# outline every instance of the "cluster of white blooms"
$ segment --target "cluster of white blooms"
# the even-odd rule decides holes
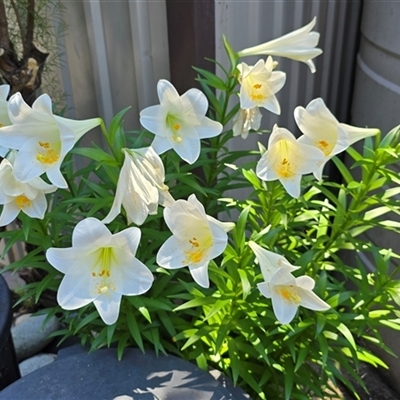
[[[101,221],[95,218],[87,218],[79,222],[74,229],[71,248],[49,248],[46,255],[48,262],[65,275],[58,290],[58,302],[64,309],[73,310],[93,302],[104,322],[111,325],[117,321],[122,296],[139,295],[149,290],[154,278],[148,267],[136,258],[141,235],[140,227],[130,227],[113,235],[106,226],[116,218],[124,207],[128,224],[142,225],[150,214],[157,214],[159,204],[164,207],[164,220],[173,234],[159,249],[156,260],[161,267],[168,269],[188,267],[193,279],[202,287],[209,288],[208,265],[211,260],[222,254],[228,243],[227,232],[234,227],[233,223],[219,221],[209,215],[193,193],[187,200],[174,200],[164,182],[165,173],[160,154],[172,149],[187,163],[192,164],[200,157],[201,139],[212,138],[222,133],[223,125],[206,117],[208,101],[205,95],[197,89],[190,89],[181,96],[171,83],[160,79],[157,89],[160,104],[141,110],[140,121],[143,127],[156,136],[150,147],[136,149],[123,149],[124,158],[115,192],[114,201],[107,216]],[[18,92],[7,101],[9,87],[3,84],[0,88],[0,153],[4,158],[0,165],[0,204],[4,205],[0,218],[0,226],[7,225],[15,219],[21,211],[33,218],[43,218],[47,207],[46,194],[68,186],[60,168],[65,157],[84,134],[103,122],[98,118],[76,121],[53,115],[51,99],[44,93],[29,107]],[[297,107],[294,113],[297,124],[304,135],[297,139],[286,129],[275,126],[269,138],[268,148],[257,164],[256,173],[262,181],[279,180],[290,195],[296,198],[300,196],[302,174],[313,173],[317,179],[321,179],[323,166],[330,158],[361,138],[376,134],[378,130],[355,128],[338,122],[325,105],[322,99],[315,99],[305,108]],[[273,41],[238,52],[239,57],[254,55],[268,55],[267,59],[250,66],[243,62],[238,65],[240,89],[240,109],[234,121],[233,134],[246,138],[250,130],[258,130],[261,123],[260,107],[280,115],[280,105],[275,95],[285,84],[286,74],[275,70],[277,64],[271,56],[281,56],[308,63],[313,73],[315,69],[312,59],[323,51],[316,48],[319,34],[311,31],[315,23],[315,18],[310,24]],[[274,311],[281,324],[292,320],[299,305],[315,310],[324,310],[330,307],[313,293],[314,282],[310,277],[302,276],[295,278],[292,274],[296,269],[283,258],[250,241],[250,246],[259,262],[265,282],[258,284],[259,291],[272,301]],[[49,184],[40,177],[45,174]]]
[[[10,89],[9,85],[0,85],[0,155],[4,157],[0,165],[0,204],[4,205],[0,219],[0,226],[4,226],[13,221],[21,211],[33,218],[43,218],[47,206],[47,202],[44,194],[53,192],[59,188],[67,188],[67,183],[59,170],[65,157],[79,139],[89,130],[100,124],[102,119],[98,118],[82,121],[75,121],[53,115],[51,98],[45,94],[39,97],[30,108],[19,93],[15,93],[7,103],[7,99]],[[39,177],[45,174],[52,185],[46,183]]]

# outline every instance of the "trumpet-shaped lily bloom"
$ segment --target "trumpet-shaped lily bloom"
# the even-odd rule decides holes
[[[43,219],[47,206],[46,193],[52,193],[58,189],[54,186],[48,184],[40,178],[35,178],[29,182],[23,183],[15,179],[13,164],[15,156],[15,152],[11,152],[8,159],[3,159],[0,165],[0,204],[3,204],[3,209],[0,218],[0,226],[5,226],[12,222],[18,215],[21,211],[32,218]]]
[[[256,173],[259,178],[266,181],[280,180],[285,189],[292,197],[297,198],[300,196],[301,186],[301,178],[303,174],[311,173],[317,170],[324,157],[323,152],[317,148],[297,141],[290,131],[284,128],[280,128],[275,125],[269,139],[268,149],[257,163]]]
[[[0,129],[0,145],[6,147],[19,150],[14,165],[14,172],[16,179],[22,182],[28,182],[46,172],[51,183],[60,188],[66,188],[67,184],[60,170],[61,163],[66,155],[84,134],[101,123],[101,119],[97,118],[81,121],[71,120],[53,115],[51,98],[46,94],[40,95],[30,108],[25,102],[20,93],[15,93],[8,102],[8,112],[12,125]]]
[[[210,261],[221,254],[227,246],[227,232],[234,227],[234,223],[221,222],[206,214],[203,206],[197,199],[195,195],[191,195],[187,200],[178,200],[172,205],[164,209],[164,218],[166,223],[173,234],[161,247],[157,255],[157,263],[162,267],[169,269],[175,269],[188,266],[193,279],[201,286],[205,288],[209,288],[208,265]]]
[[[263,295],[267,298],[271,298],[273,310],[278,321],[283,324],[290,323],[294,317],[299,306],[302,306],[309,309],[317,311],[325,311],[331,307],[321,299],[312,291],[315,285],[315,281],[310,277],[306,276],[295,277],[290,273],[294,267],[290,268],[285,266],[278,269],[274,274],[269,282],[263,282],[258,284],[258,288]]]
[[[103,221],[103,223],[109,223],[114,220],[121,210],[122,205],[127,213],[127,219],[129,224],[133,222],[138,225],[142,224],[149,214],[157,214],[158,204],[164,206],[171,205],[174,201],[168,190],[168,186],[164,185],[165,173],[163,163],[152,147],[137,149],[123,149],[125,157],[124,162],[119,177],[117,185],[116,193],[112,207],[109,213]]]
[[[257,130],[260,128],[261,123],[262,115],[258,107],[255,107],[250,109],[240,109],[238,113],[237,113],[233,122],[233,136],[235,137],[241,135],[243,139],[247,139],[250,129]]]
[[[275,94],[284,86],[286,79],[286,73],[279,71],[273,71],[274,64],[271,56],[266,61],[260,60],[253,66],[249,66],[245,63],[238,64],[238,68],[240,72],[239,81],[241,83],[240,94],[240,107],[243,109],[251,109],[255,107],[262,107],[276,114],[280,114],[280,106]]]
[[[259,245],[252,241],[249,241],[249,245],[255,255],[260,267],[263,277],[266,282],[270,282],[272,278],[278,270],[280,268],[284,267],[291,272],[296,270],[300,267],[293,266],[281,255],[267,250]]]
[[[306,63],[313,74],[316,70],[315,66],[312,60],[322,53],[322,49],[316,48],[320,36],[318,32],[310,32],[314,28],[316,21],[315,16],[310,23],[303,27],[268,42],[252,47],[244,49],[238,53],[239,57],[258,55],[267,55],[284,57]]]
[[[208,118],[205,116],[208,108],[208,102],[206,97],[199,89],[191,89],[180,96],[173,85],[166,80],[160,80],[157,85],[157,88],[160,104],[146,108],[140,112],[140,122],[144,128],[156,135],[152,144],[157,154],[161,154],[172,148],[184,160],[190,164],[194,163],[198,158],[200,154],[200,139],[215,137],[221,133],[223,128],[221,124]]]
[[[347,149],[349,146],[357,141],[369,136],[373,136],[379,133],[378,129],[361,128],[355,127],[338,122],[334,116],[326,106],[322,98],[318,98],[311,101],[306,108],[298,106],[293,113],[297,124],[303,135],[298,139],[299,143],[310,145],[320,149],[324,155],[324,159],[320,164],[318,169],[314,171],[314,175],[318,180],[322,179],[322,171],[327,161],[337,154]]]
[[[143,294],[149,290],[153,281],[153,276],[150,270],[135,257],[141,235],[140,229],[135,227],[128,228],[116,234],[112,234],[103,223],[94,218],[86,218],[78,223],[74,229],[72,236],[72,247],[66,248],[49,248],[46,253],[47,260],[56,269],[65,274],[58,289],[57,300],[61,307],[66,310],[75,310],[93,302],[103,321],[109,325],[115,323],[118,317],[122,295],[130,296]]]
[[[10,85],[0,85],[0,127],[11,125],[11,122],[8,115],[8,106],[7,97],[9,93],[10,89]],[[1,157],[5,157],[5,156],[9,150],[9,148],[8,147],[0,146],[0,155]]]

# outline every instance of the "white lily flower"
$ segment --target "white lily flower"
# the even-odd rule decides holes
[[[0,204],[4,205],[0,218],[0,226],[5,226],[12,222],[18,215],[21,211],[32,218],[43,219],[47,206],[46,193],[51,193],[57,190],[57,187],[48,184],[40,178],[35,178],[29,182],[23,183],[19,181],[15,178],[13,164],[15,157],[15,152],[11,152],[8,159],[3,159],[0,165]]]
[[[190,164],[194,163],[198,158],[200,154],[200,139],[210,138],[219,135],[222,131],[222,125],[218,122],[211,120],[205,116],[208,108],[208,102],[206,97],[199,89],[191,89],[180,96],[173,85],[166,80],[159,80],[157,88],[160,104],[146,108],[140,112],[140,122],[144,128],[156,135],[152,144],[157,154],[161,154],[172,148],[184,160]]]
[[[263,282],[258,284],[258,288],[263,295],[267,298],[271,298],[274,313],[276,317],[281,324],[286,324],[291,322],[294,317],[299,306],[302,306],[309,309],[317,311],[323,311],[331,308],[326,302],[322,300],[312,291],[315,285],[315,280],[308,276],[302,276],[295,278],[291,273],[291,269],[287,267],[282,267],[277,270],[269,282]]]
[[[258,107],[255,107],[250,109],[240,109],[236,115],[233,121],[233,129],[232,127],[234,137],[241,135],[243,139],[247,139],[250,129],[257,130],[260,128],[262,117],[262,115]]]
[[[128,228],[116,234],[112,234],[103,223],[94,218],[86,218],[78,223],[74,229],[72,236],[72,247],[66,248],[49,248],[46,253],[47,260],[56,269],[65,274],[59,287],[57,295],[57,301],[64,310],[75,310],[93,302],[103,321],[108,325],[115,323],[118,317],[122,295],[130,296],[143,294],[149,290],[154,279],[150,270],[135,257],[141,235],[140,229],[135,227]]]
[[[164,218],[167,225],[173,234],[161,247],[157,255],[156,261],[162,267],[168,269],[175,269],[188,266],[193,279],[201,286],[205,288],[209,288],[208,267],[209,261],[222,254],[228,243],[227,232],[234,228],[234,223],[225,222],[221,222],[206,214],[203,205],[199,202],[193,193],[187,200],[178,200],[170,206],[164,209]]]
[[[263,44],[248,48],[238,52],[239,57],[258,55],[264,55],[279,56],[306,63],[310,68],[311,72],[314,73],[316,69],[312,59],[316,57],[322,53],[322,50],[316,47],[318,43],[320,34],[317,32],[311,32],[316,23],[316,16],[310,23],[303,27]]]
[[[10,86],[5,84],[4,85],[0,85],[0,128],[4,127],[5,126],[11,125],[11,122],[8,115],[8,103],[7,98],[10,90]],[[5,156],[9,150],[9,148],[8,147],[0,146],[0,155],[1,157],[5,157]]]
[[[0,129],[0,145],[6,147],[19,150],[14,165],[14,171],[16,179],[22,182],[28,182],[46,172],[51,183],[60,188],[66,188],[67,184],[60,171],[60,167],[64,158],[78,140],[87,132],[101,123],[101,119],[97,118],[81,121],[71,120],[53,115],[51,98],[46,94],[40,95],[30,108],[25,102],[20,93],[15,93],[8,102],[8,112],[12,125]]]
[[[285,267],[291,272],[299,269],[299,267],[293,266],[281,255],[267,250],[259,245],[252,241],[247,242],[254,253],[259,264],[263,277],[266,282],[270,282],[272,278],[275,274],[279,268]]]
[[[168,191],[168,186],[164,185],[165,175],[164,167],[160,158],[152,147],[148,147],[137,149],[122,149],[125,156],[123,165],[120,172],[113,204],[109,213],[103,220],[103,223],[109,223],[114,220],[121,210],[121,206],[123,206],[127,214],[128,225],[132,222],[138,225],[142,224],[149,214],[157,214],[158,204],[165,207],[172,204],[174,200]]]
[[[284,86],[286,79],[286,74],[281,71],[273,71],[274,63],[271,56],[266,61],[260,60],[253,66],[249,66],[243,62],[237,66],[240,72],[239,81],[241,85],[240,92],[240,107],[243,109],[251,109],[255,107],[262,107],[276,114],[280,115],[280,106],[275,94]]]
[[[319,167],[314,173],[315,178],[321,181],[323,169],[327,161],[337,154],[345,150],[353,143],[366,137],[373,136],[379,133],[379,129],[360,128],[340,123],[337,120],[327,107],[322,98],[318,98],[311,101],[306,108],[299,106],[294,110],[294,116],[297,124],[303,135],[297,140],[301,143],[319,148],[324,153],[324,158]]]
[[[275,125],[269,139],[268,149],[257,163],[256,173],[259,178],[266,181],[272,181],[277,179],[281,182],[288,194],[295,198],[300,197],[301,185],[301,178],[303,174],[311,173],[317,170],[324,157],[323,152],[317,148],[297,141],[292,133],[284,128],[280,128]]]

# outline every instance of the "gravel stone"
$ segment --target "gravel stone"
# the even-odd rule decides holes
[[[46,317],[45,315],[35,316],[25,317],[17,321],[17,325],[11,328],[11,332],[18,361],[21,361],[39,352],[51,342],[52,338],[48,338],[49,334],[59,329],[59,323],[56,317],[52,317],[45,326],[42,326]]]

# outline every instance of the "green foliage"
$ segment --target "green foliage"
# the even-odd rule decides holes
[[[156,275],[153,286],[145,295],[123,298],[119,318],[115,324],[105,327],[92,303],[76,311],[66,311],[57,306],[46,312],[60,315],[63,328],[57,332],[61,341],[75,334],[93,349],[116,345],[118,357],[122,358],[125,347],[137,345],[143,352],[152,347],[158,354],[171,353],[195,362],[203,369],[213,367],[221,370],[256,399],[305,399],[329,396],[338,380],[356,394],[354,382],[364,387],[357,371],[360,361],[386,368],[385,364],[368,346],[369,342],[391,353],[382,340],[379,329],[384,326],[400,331],[398,263],[399,253],[373,245],[364,234],[371,231],[400,233],[400,225],[393,217],[400,214],[398,175],[392,167],[398,160],[400,152],[400,131],[397,127],[384,137],[366,140],[362,154],[351,148],[346,151],[353,164],[349,167],[337,158],[333,160],[343,179],[339,184],[328,180],[316,182],[310,177],[303,178],[303,195],[298,199],[291,198],[278,182],[262,182],[255,173],[255,162],[244,163],[242,159],[251,153],[244,151],[232,151],[226,146],[233,133],[228,130],[204,143],[198,161],[192,165],[182,163],[174,152],[162,156],[166,173],[166,181],[175,199],[186,198],[194,192],[210,216],[224,211],[226,216],[237,215],[236,224],[224,253],[209,264],[210,289],[201,289],[192,279],[187,269],[165,270],[156,264],[155,254],[170,234],[163,219],[161,208],[141,226],[142,240],[136,256]],[[99,148],[76,148],[63,165],[63,172],[68,182],[68,190],[59,190],[51,195],[50,207],[43,220],[30,219],[21,215],[19,225],[0,234],[6,241],[5,252],[20,241],[34,246],[34,250],[7,268],[16,271],[24,267],[43,269],[47,274],[43,281],[27,285],[20,301],[33,296],[36,302],[44,290],[57,291],[62,276],[46,262],[45,253],[49,247],[70,247],[72,229],[80,219],[90,216],[103,219],[111,207],[122,160],[121,149],[128,143],[140,148],[147,137],[145,132],[125,132],[123,125],[124,109],[113,120],[108,129],[102,128],[110,148],[108,152]],[[316,280],[315,293],[329,303],[331,309],[323,313],[300,308],[291,324],[282,325],[277,322],[270,301],[261,295],[256,285],[262,281],[261,271],[248,244],[249,239],[283,256],[292,264],[300,267],[298,273],[307,275]],[[225,39],[231,71],[222,71],[224,79],[198,68],[198,79],[209,99],[215,119],[226,124],[237,111],[237,106],[228,109],[229,98],[237,92],[236,56]],[[222,197],[233,188],[250,188],[251,192],[245,200]],[[77,172],[73,167],[72,154],[78,154],[89,158],[89,164]],[[123,211],[109,226],[112,232],[122,231],[127,225]]]

